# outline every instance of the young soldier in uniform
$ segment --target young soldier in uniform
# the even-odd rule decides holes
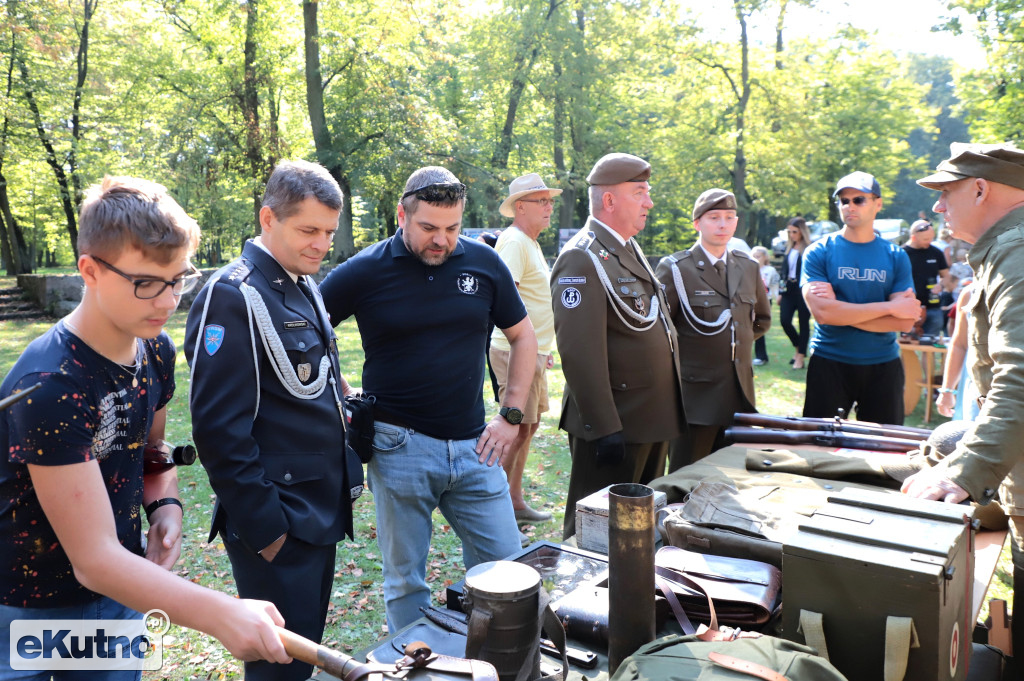
[[[173,622],[213,634],[238,658],[290,661],[272,625],[284,623],[271,603],[239,600],[201,587],[168,572],[180,554],[182,510],[174,468],[143,477],[144,444],[164,438],[167,405],[174,391],[175,347],[163,327],[184,293],[193,287],[200,275],[189,262],[200,238],[198,227],[160,185],[138,179],[109,177],[89,190],[81,207],[78,268],[86,287],[77,309],[28,346],[0,387],[3,398],[40,384],[36,390],[0,415],[0,596],[0,679],[25,678],[26,673],[11,670],[11,622],[32,619],[141,619],[143,611],[163,609]],[[140,671],[74,673],[76,679],[138,679]],[[146,549],[141,542],[141,510],[149,520]]]
[[[562,535],[567,538],[575,533],[576,501],[613,483],[646,482],[663,475],[670,441],[684,433],[686,425],[681,394],[675,328],[669,316],[662,287],[633,237],[644,228],[648,211],[653,207],[648,181],[652,168],[643,158],[617,152],[600,158],[589,175],[591,218],[560,252],[553,269],[551,282],[557,344],[566,380],[560,427],[568,433],[572,463]]]
[[[705,457],[720,446],[721,433],[732,421],[733,413],[756,411],[752,361],[752,343],[769,329],[771,319],[769,303],[757,263],[741,250],[727,251],[727,244],[735,232],[738,220],[734,194],[722,189],[709,189],[696,200],[693,213],[694,226],[699,235],[698,241],[690,250],[678,252],[663,259],[655,270],[659,280],[665,284],[670,313],[678,333],[680,347],[685,349],[680,358],[684,402],[688,423],[688,435],[673,442],[670,452],[669,472]]]
[[[362,469],[354,454],[347,451],[341,398],[351,390],[340,371],[335,337],[320,299],[308,277],[317,272],[337,229],[343,193],[324,167],[304,161],[279,162],[268,181],[259,215],[261,235],[245,244],[241,257],[215,273],[193,303],[187,323],[185,345],[192,372],[191,403],[194,442],[217,497],[210,537],[222,534],[240,595],[270,600],[278,606],[289,629],[309,639],[320,642],[332,590],[337,542],[346,534],[352,535],[352,501],[362,490]],[[312,667],[297,661],[285,668],[256,662],[246,664],[246,679],[308,679]]]

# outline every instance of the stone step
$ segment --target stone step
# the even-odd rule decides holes
[[[35,304],[30,301],[22,300],[16,300],[4,301],[0,298],[0,311],[38,310],[39,309]]]
[[[51,320],[51,317],[41,310],[37,309],[31,309],[27,310],[23,310],[10,312],[0,311],[0,321],[11,320],[31,320],[44,321]]]

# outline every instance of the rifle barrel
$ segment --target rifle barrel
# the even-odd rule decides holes
[[[926,440],[932,434],[929,430],[909,427],[836,419],[825,419],[805,417],[786,417],[749,413],[735,413],[734,424],[742,426],[756,426],[794,431],[818,431],[878,436],[920,441]]]
[[[833,448],[847,448],[873,451],[906,452],[918,449],[920,441],[872,435],[850,435],[839,432],[819,431],[785,431],[760,428],[733,427],[725,430],[724,435],[726,443],[753,443],[798,445],[810,445]]]

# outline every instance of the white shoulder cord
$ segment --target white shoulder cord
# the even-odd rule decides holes
[[[274,326],[262,297],[256,289],[245,283],[241,283],[240,289],[245,297],[251,320],[255,320],[265,348],[271,361],[271,365],[282,384],[292,395],[300,399],[315,399],[322,394],[326,386],[330,372],[330,360],[329,351],[326,351],[320,362],[317,380],[307,385],[303,385],[295,373],[286,351]]]
[[[671,264],[673,279],[680,301],[685,313],[683,316],[687,321],[693,330],[702,335],[711,336],[721,332],[732,318],[731,309],[725,309],[714,322],[707,322],[696,316],[690,305],[686,291],[676,261]],[[696,326],[694,322],[703,326],[713,328],[706,332]]]
[[[614,289],[605,271],[592,251],[587,249],[587,253],[592,260],[599,279],[602,283],[612,308],[625,326],[635,331],[646,331],[653,327],[659,317],[659,300],[656,294],[652,297],[651,311],[645,316],[640,315],[630,308],[614,293]],[[635,326],[624,318],[620,309],[641,324],[639,326]]]
[[[655,273],[649,264],[642,250],[639,245],[634,239],[629,239],[633,245],[636,257],[650,277],[654,291],[653,298],[657,299],[658,291],[658,287],[662,286]],[[676,337],[669,325],[668,317],[664,313],[660,315],[664,329],[666,333],[671,351],[675,354],[676,346]]]

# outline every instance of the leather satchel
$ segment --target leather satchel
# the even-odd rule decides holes
[[[712,610],[709,600],[713,602],[713,610],[721,624],[746,628],[754,628],[768,623],[779,604],[781,589],[781,571],[773,565],[757,561],[697,553],[667,545],[658,550],[655,557],[656,580],[661,588],[671,590],[688,616],[705,624],[712,621]]]

